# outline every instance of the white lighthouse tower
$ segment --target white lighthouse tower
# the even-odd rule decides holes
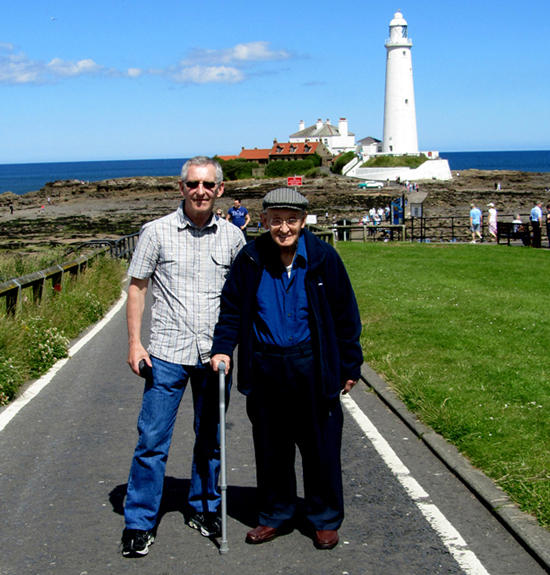
[[[411,52],[412,42],[408,37],[407,24],[400,11],[397,11],[390,23],[390,37],[385,44],[387,51],[384,120],[382,151],[385,154],[397,154],[418,153],[418,145],[414,93]]]

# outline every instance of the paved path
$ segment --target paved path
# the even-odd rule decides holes
[[[467,489],[363,383],[357,385],[347,403],[343,451],[343,468],[347,517],[340,532],[341,544],[332,551],[316,551],[299,520],[293,533],[258,547],[244,544],[245,533],[256,524],[255,491],[255,469],[250,426],[245,413],[243,396],[234,391],[228,413],[228,508],[229,554],[221,556],[214,542],[183,524],[184,504],[189,486],[190,458],[193,440],[190,389],[184,396],[169,458],[158,538],[144,559],[125,559],[120,556],[119,541],[123,525],[122,513],[128,471],[137,436],[135,426],[141,400],[142,382],[124,363],[127,351],[125,317],[122,309],[106,327],[59,370],[51,382],[0,431],[0,507],[2,547],[0,554],[0,575],[191,574],[358,574],[391,575],[450,574],[533,575],[545,572]]]

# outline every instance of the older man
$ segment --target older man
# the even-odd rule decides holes
[[[224,193],[223,172],[218,163],[207,157],[194,157],[182,167],[180,187],[183,200],[176,212],[144,225],[128,273],[131,278],[128,294],[127,319],[129,338],[128,363],[135,374],[147,375],[138,426],[139,437],[129,476],[125,509],[125,528],[122,539],[123,556],[145,556],[152,541],[162,495],[165,468],[176,416],[186,386],[190,379],[193,393],[195,442],[189,498],[191,510],[189,525],[207,536],[219,534],[219,520],[216,512],[220,501],[217,485],[219,470],[218,410],[218,390],[216,376],[208,366],[213,332],[219,311],[220,294],[231,264],[245,242],[240,230],[212,213],[216,199]],[[146,294],[151,278],[153,301],[150,345],[146,351],[141,341],[141,326]]]
[[[247,245],[237,258],[223,290],[220,318],[215,330],[211,363],[215,372],[221,360],[228,366],[235,346],[239,344],[239,390],[247,396],[247,412],[252,423],[257,470],[259,513],[259,525],[247,534],[246,541],[252,545],[266,542],[289,530],[296,507],[295,446],[302,454],[306,512],[313,529],[314,545],[320,549],[331,549],[338,544],[338,531],[344,516],[340,454],[343,418],[339,395],[348,392],[359,379],[362,356],[359,340],[361,323],[354,293],[342,261],[334,249],[305,229],[307,198],[291,189],[279,188],[267,194],[263,201],[262,225],[269,231]]]

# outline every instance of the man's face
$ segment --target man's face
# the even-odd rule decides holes
[[[240,200],[234,200],[234,208],[238,209],[239,207],[240,209],[241,204]]]
[[[264,227],[268,230],[276,244],[283,249],[295,248],[299,238],[301,230],[305,227],[306,213],[299,210],[287,209],[269,208],[266,213],[261,213],[261,220]]]
[[[201,219],[209,216],[213,209],[216,198],[220,197],[223,193],[224,189],[224,183],[216,184],[216,175],[215,167],[212,165],[197,166],[193,165],[189,167],[186,183],[180,181],[180,187],[182,196],[185,200],[185,211],[187,215],[193,222],[195,218]]]

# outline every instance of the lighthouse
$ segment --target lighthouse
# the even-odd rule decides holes
[[[384,120],[382,151],[385,154],[397,154],[418,153],[418,146],[411,52],[412,42],[408,35],[407,23],[401,12],[397,11],[389,24],[390,36],[385,45],[387,51]]]

